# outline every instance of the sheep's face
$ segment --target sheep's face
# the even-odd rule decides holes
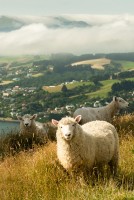
[[[37,116],[38,115],[29,116],[31,115],[25,115],[22,117],[18,117],[18,119],[22,122],[25,127],[30,127],[31,126],[33,121]]]
[[[120,97],[115,97],[115,100],[118,104],[119,109],[124,109],[128,107],[129,103]]]
[[[68,141],[72,139],[74,137],[75,133],[75,131],[76,123],[71,123],[67,125],[59,124],[59,126],[62,138]]]
[[[32,122],[32,119],[30,118],[23,118],[23,123],[25,127],[30,127]]]
[[[58,130],[61,130],[57,132],[59,133],[57,134],[61,134],[61,136],[64,140],[69,141],[74,137],[77,131],[75,131],[76,127],[81,119],[81,115],[78,115],[75,119],[70,117],[66,117],[62,119],[59,121],[52,119],[52,123],[56,126],[58,126]]]

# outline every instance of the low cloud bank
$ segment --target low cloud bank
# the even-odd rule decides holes
[[[99,53],[122,52],[134,52],[134,44],[133,46],[134,38],[134,16],[129,15],[117,16],[111,16],[79,15],[70,16],[64,16],[66,19],[71,20],[84,21],[90,25],[87,27],[73,27],[69,28],[67,27],[49,28],[49,23],[55,23],[55,21],[52,21],[52,18],[46,18],[38,20],[35,17],[35,21],[32,17],[32,22],[20,28],[20,29],[9,32],[0,32],[0,55],[9,55],[32,54],[36,55],[39,54],[47,54],[63,52],[67,52],[76,54],[93,53]]]

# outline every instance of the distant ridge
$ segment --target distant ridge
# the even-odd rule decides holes
[[[24,23],[20,21],[13,18],[8,17],[4,16],[1,16],[0,19],[0,32],[9,32],[13,30],[15,30],[21,28],[24,24]]]
[[[60,28],[75,28],[73,27],[81,28],[88,27],[92,26],[90,25],[86,22],[81,20],[77,20],[69,19],[66,17],[59,16],[53,17],[52,16],[48,17],[43,17],[38,19],[38,18],[33,19],[29,18],[27,21],[25,17],[14,17],[4,16],[0,16],[0,32],[9,32],[14,30],[19,29],[24,26],[27,25],[29,25],[35,23],[41,23],[45,25],[46,27],[55,29]]]

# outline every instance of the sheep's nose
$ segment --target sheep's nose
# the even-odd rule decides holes
[[[28,126],[28,123],[25,123],[25,126]]]
[[[69,134],[65,134],[65,136],[70,136],[71,134],[70,132]]]

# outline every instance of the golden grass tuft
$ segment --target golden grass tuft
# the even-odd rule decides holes
[[[132,135],[134,136],[134,114],[126,114],[128,115],[124,115],[119,117],[118,116],[113,119],[113,124],[116,128],[120,137],[122,137],[127,136],[125,137]]]
[[[102,177],[95,178],[92,174],[87,183],[84,179],[82,175],[69,175],[60,165],[57,159],[56,152],[56,142],[50,142],[43,147],[38,148],[25,152],[20,152],[14,156],[8,157],[2,162],[0,164],[0,199],[5,200],[91,200],[134,200],[134,137],[132,133],[134,129],[130,130],[128,127],[133,120],[133,116],[129,115],[128,116],[118,117],[115,121],[119,127],[120,134],[122,134],[122,126],[123,128],[123,134],[124,135],[120,135],[120,156],[119,171],[117,177],[113,178],[112,177],[108,178],[106,173],[102,180]],[[120,125],[117,123],[120,122]]]

